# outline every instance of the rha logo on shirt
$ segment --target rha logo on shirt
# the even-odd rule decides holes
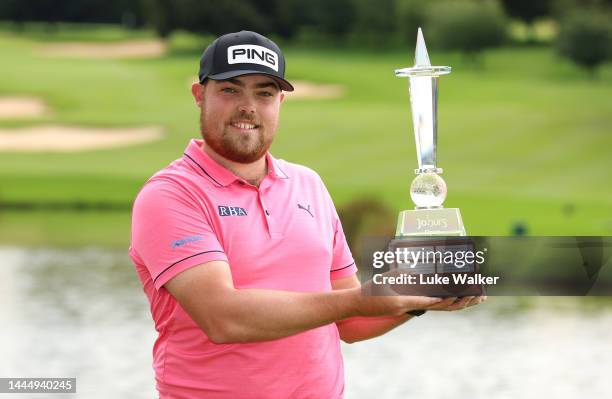
[[[227,52],[227,60],[228,64],[248,63],[266,66],[278,72],[278,55],[274,52],[264,47],[257,45],[237,45],[228,47]]]
[[[227,206],[220,205],[219,207],[218,205],[218,211],[220,216],[247,216],[247,213],[245,209],[241,207]]]
[[[173,249],[184,245],[191,242],[199,241],[203,239],[203,236],[197,235],[193,236],[191,236],[176,240],[171,243],[171,246]]]

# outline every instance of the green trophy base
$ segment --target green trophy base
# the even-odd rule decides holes
[[[401,211],[398,217],[397,227],[395,237],[433,236],[465,236],[466,232],[462,220],[459,209],[457,208],[430,208]]]

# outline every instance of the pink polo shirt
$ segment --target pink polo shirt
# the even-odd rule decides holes
[[[150,178],[134,202],[130,254],[149,301],[158,336],[153,349],[153,365],[161,398],[296,398],[341,398],[344,390],[344,372],[337,327],[334,323],[288,337],[271,341],[236,344],[214,344],[186,313],[164,287],[166,282],[186,269],[217,259],[229,262],[235,287],[308,292],[331,291],[331,280],[352,275],[356,268],[331,198],[319,176],[308,168],[276,159],[266,153],[268,173],[258,188],[242,180],[210,158],[201,148],[202,140],[191,140],[183,156]]]

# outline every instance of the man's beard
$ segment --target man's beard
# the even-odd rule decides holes
[[[252,163],[265,155],[272,143],[272,137],[265,138],[262,125],[259,123],[256,132],[245,134],[233,133],[229,131],[230,127],[225,126],[219,137],[208,133],[206,112],[202,108],[200,116],[200,124],[201,134],[207,146],[223,157],[231,161],[244,164]],[[252,117],[245,113],[239,115],[231,119],[234,120],[251,121],[255,123]]]

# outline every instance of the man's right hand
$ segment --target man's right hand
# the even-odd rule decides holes
[[[380,295],[370,295],[361,288],[356,294],[357,312],[357,316],[399,316],[413,310],[428,310],[439,306],[444,307],[453,303],[456,298],[443,298],[420,296],[407,296],[395,294],[386,296]]]

